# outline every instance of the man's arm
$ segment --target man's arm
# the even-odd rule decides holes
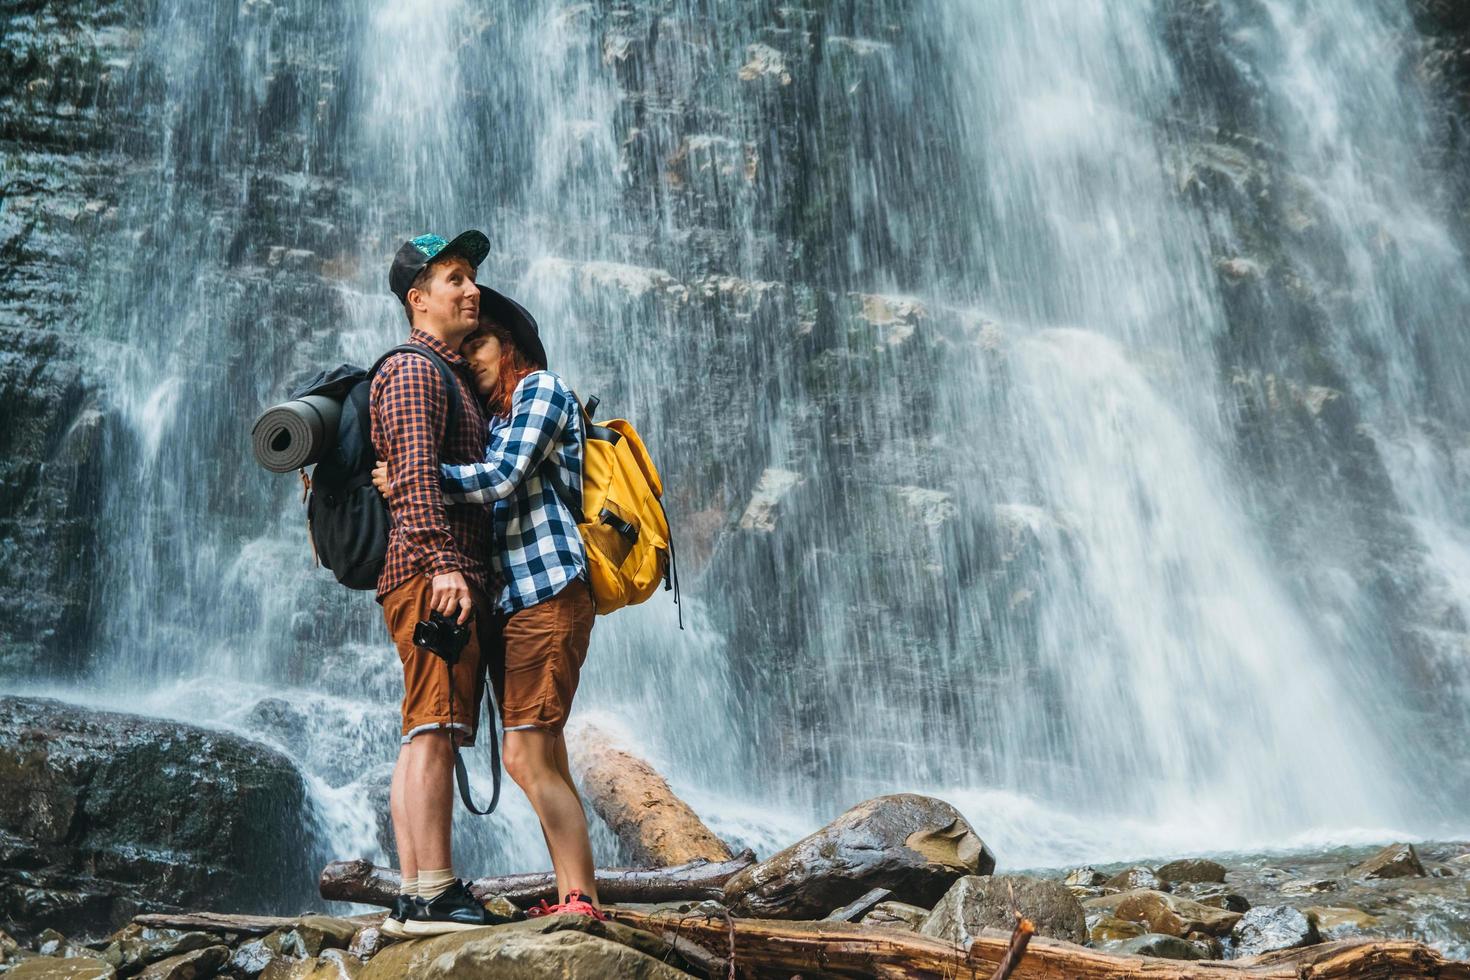
[[[549,455],[576,408],[568,392],[548,372],[534,372],[516,390],[511,409],[511,417],[502,452],[491,456],[486,462],[460,465],[446,464],[442,466],[444,496],[450,501],[489,504],[510,496],[521,484]]]
[[[375,378],[373,396],[378,405],[382,455],[389,466],[388,503],[412,567],[434,579],[430,606],[445,615],[459,609],[463,622],[472,603],[462,571],[471,564],[455,543],[446,520],[444,499],[439,486],[439,451],[447,421],[447,394],[437,370],[423,357],[404,353],[386,363]]]

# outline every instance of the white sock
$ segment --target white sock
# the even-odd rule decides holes
[[[399,894],[413,896],[417,894],[419,877],[415,876],[401,876]]]
[[[418,896],[423,900],[427,901],[437,897],[447,890],[456,880],[451,868],[432,870],[420,870],[418,877]]]

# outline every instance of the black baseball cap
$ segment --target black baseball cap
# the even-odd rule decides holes
[[[437,235],[429,234],[421,235],[404,243],[394,256],[389,275],[390,290],[402,302],[407,302],[407,294],[420,271],[433,262],[455,256],[463,257],[476,270],[489,253],[490,245],[486,236],[478,230],[469,230],[448,241]]]
[[[516,301],[483,283],[477,283],[480,290],[479,318],[482,324],[488,321],[498,324],[508,331],[517,347],[534,366],[543,370],[548,367],[547,357],[542,343],[539,338],[539,328],[532,314]]]

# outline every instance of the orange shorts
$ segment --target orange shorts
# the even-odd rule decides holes
[[[585,659],[595,614],[595,605],[588,583],[579,577],[549,599],[516,612],[504,620],[499,640],[487,643],[490,671],[505,731],[536,729],[560,732],[566,723]]]
[[[430,616],[431,579],[425,575],[416,575],[393,590],[382,601],[385,622],[398,652],[404,673],[404,696],[401,707],[401,733],[404,744],[422,732],[453,727],[460,745],[472,746],[475,741],[484,686],[480,642],[480,622],[491,612],[483,596],[472,587],[477,612],[470,623],[471,634],[452,671],[440,657],[413,644],[415,626]]]

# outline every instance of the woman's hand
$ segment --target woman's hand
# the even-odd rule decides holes
[[[379,461],[372,471],[372,480],[374,485],[380,494],[386,498],[388,496],[389,484],[389,473],[387,461]]]

